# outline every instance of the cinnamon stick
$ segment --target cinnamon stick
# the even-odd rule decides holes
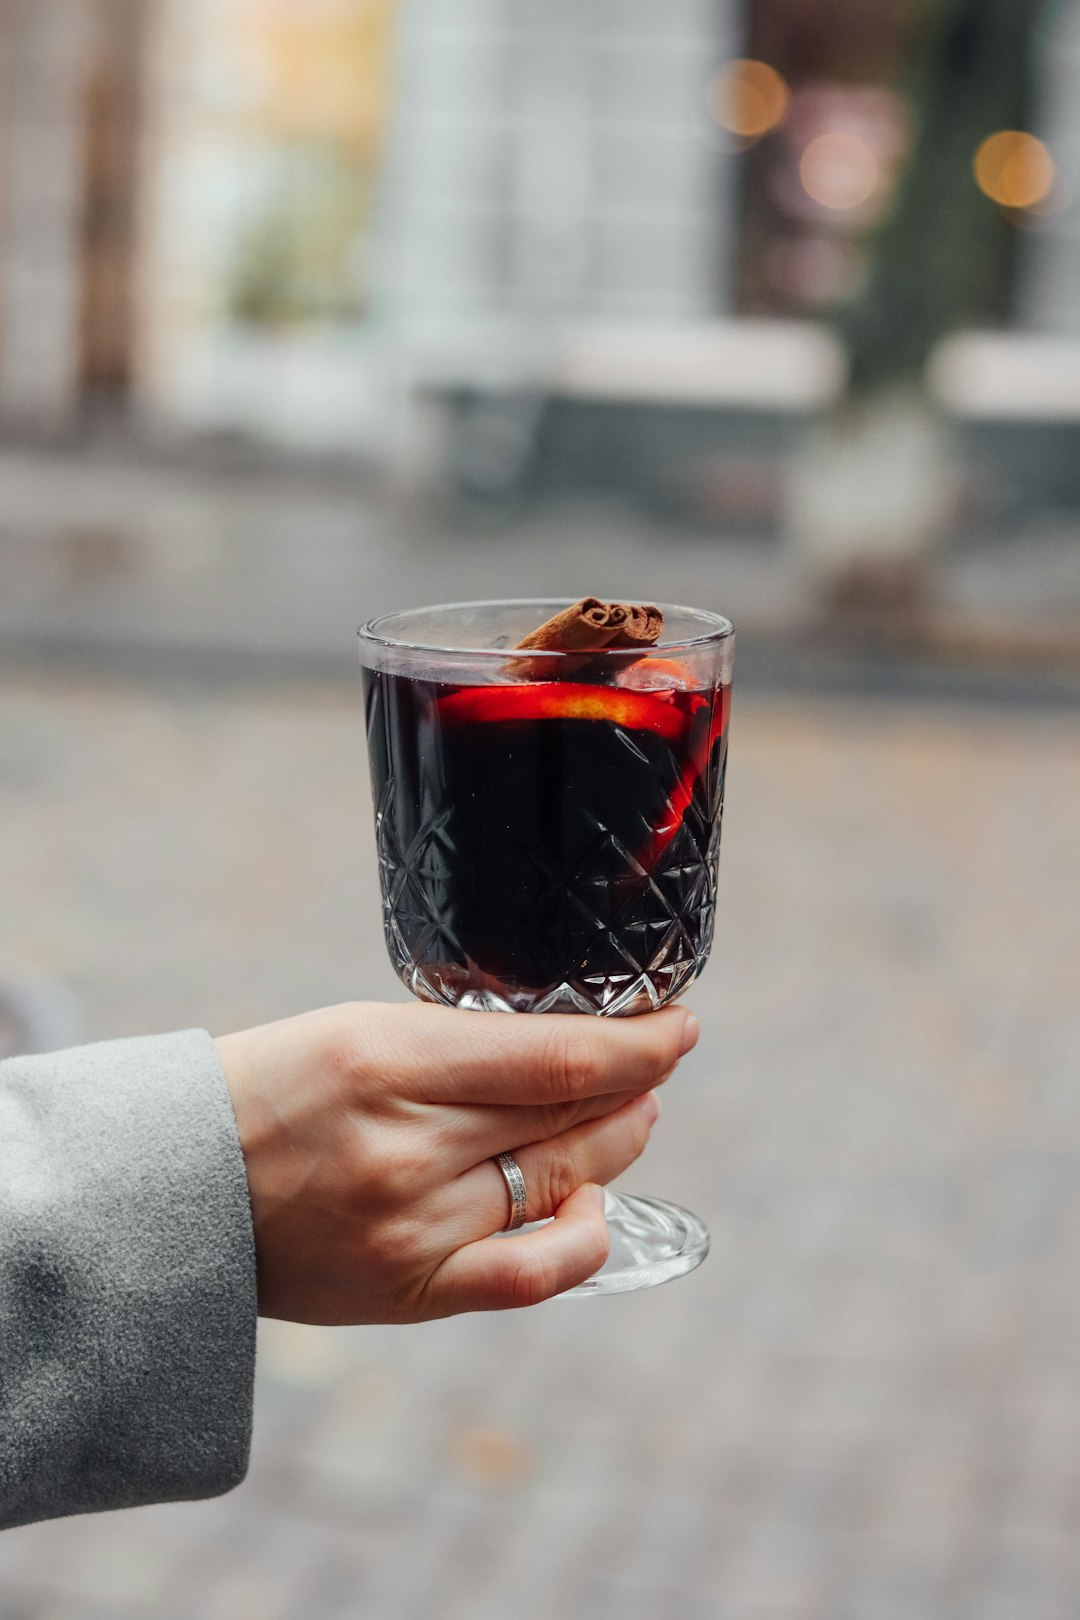
[[[555,651],[581,653],[583,657],[553,661],[555,668],[543,659],[516,659],[508,666],[511,673],[526,678],[556,678],[578,672],[590,659],[590,655],[610,648],[643,649],[656,643],[662,631],[663,617],[658,607],[619,603],[605,603],[594,597],[587,597],[558,613],[523,639],[515,650],[529,652]]]
[[[625,625],[629,610],[621,604],[606,604],[594,597],[587,597],[558,613],[518,643],[518,650],[555,651],[598,650],[608,645]]]
[[[616,647],[643,648],[654,645],[659,639],[663,629],[663,615],[660,609],[654,605],[642,606],[628,605],[626,621],[610,644]]]

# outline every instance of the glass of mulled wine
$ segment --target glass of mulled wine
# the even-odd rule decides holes
[[[514,652],[522,638],[566,603],[513,601],[450,605],[392,614],[369,623],[360,635],[385,934],[392,963],[406,986],[420,999],[466,1009],[627,1016],[658,1009],[677,997],[702,971],[713,939],[734,642],[733,626],[719,615],[666,606],[661,640],[645,650]],[[607,1192],[612,1249],[606,1266],[573,1294],[620,1292],[654,1285],[694,1269],[708,1254],[708,1231],[694,1215],[666,1201]]]

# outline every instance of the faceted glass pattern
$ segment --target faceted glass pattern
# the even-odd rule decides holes
[[[393,775],[386,780],[375,815],[386,941],[393,965],[407,987],[421,999],[453,1006],[490,1010],[628,1015],[656,1009],[676,998],[703,969],[713,939],[727,739],[689,805],[680,812],[668,802],[670,818],[681,819],[676,833],[647,869],[584,800],[575,807],[580,824],[573,862],[564,868],[541,849],[530,850],[536,880],[521,924],[548,959],[561,957],[559,972],[542,984],[520,982],[505,971],[494,977],[479,968],[454,926],[446,897],[470,881],[462,864],[477,858],[454,843],[454,822],[461,808],[445,805],[422,822],[403,848],[396,813],[400,782]]]

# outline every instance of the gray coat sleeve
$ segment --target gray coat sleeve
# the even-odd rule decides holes
[[[0,1528],[82,1512],[218,1495],[243,1480],[249,1453],[257,1312],[254,1249],[245,1169],[226,1085],[209,1035],[197,1032],[114,1042],[0,1064]]]

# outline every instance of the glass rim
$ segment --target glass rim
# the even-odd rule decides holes
[[[361,625],[357,633],[362,644],[398,652],[412,652],[504,661],[516,648],[450,646],[432,640],[416,640],[384,634],[381,628],[395,621],[419,615],[504,607],[511,608],[535,607],[546,611],[545,618],[582,598],[531,598],[486,599],[438,604],[381,614]],[[679,614],[702,623],[702,634],[668,641],[662,636],[657,643],[637,649],[641,657],[679,650],[719,645],[735,636],[735,625],[726,617],[702,609],[667,603],[657,604],[664,614]],[[557,661],[568,657],[581,658],[581,650],[561,649],[528,649],[528,659]],[[626,659],[628,649],[607,647],[589,650],[589,659]],[[646,606],[644,602],[631,601],[629,605]],[[545,621],[538,617],[537,625]]]

